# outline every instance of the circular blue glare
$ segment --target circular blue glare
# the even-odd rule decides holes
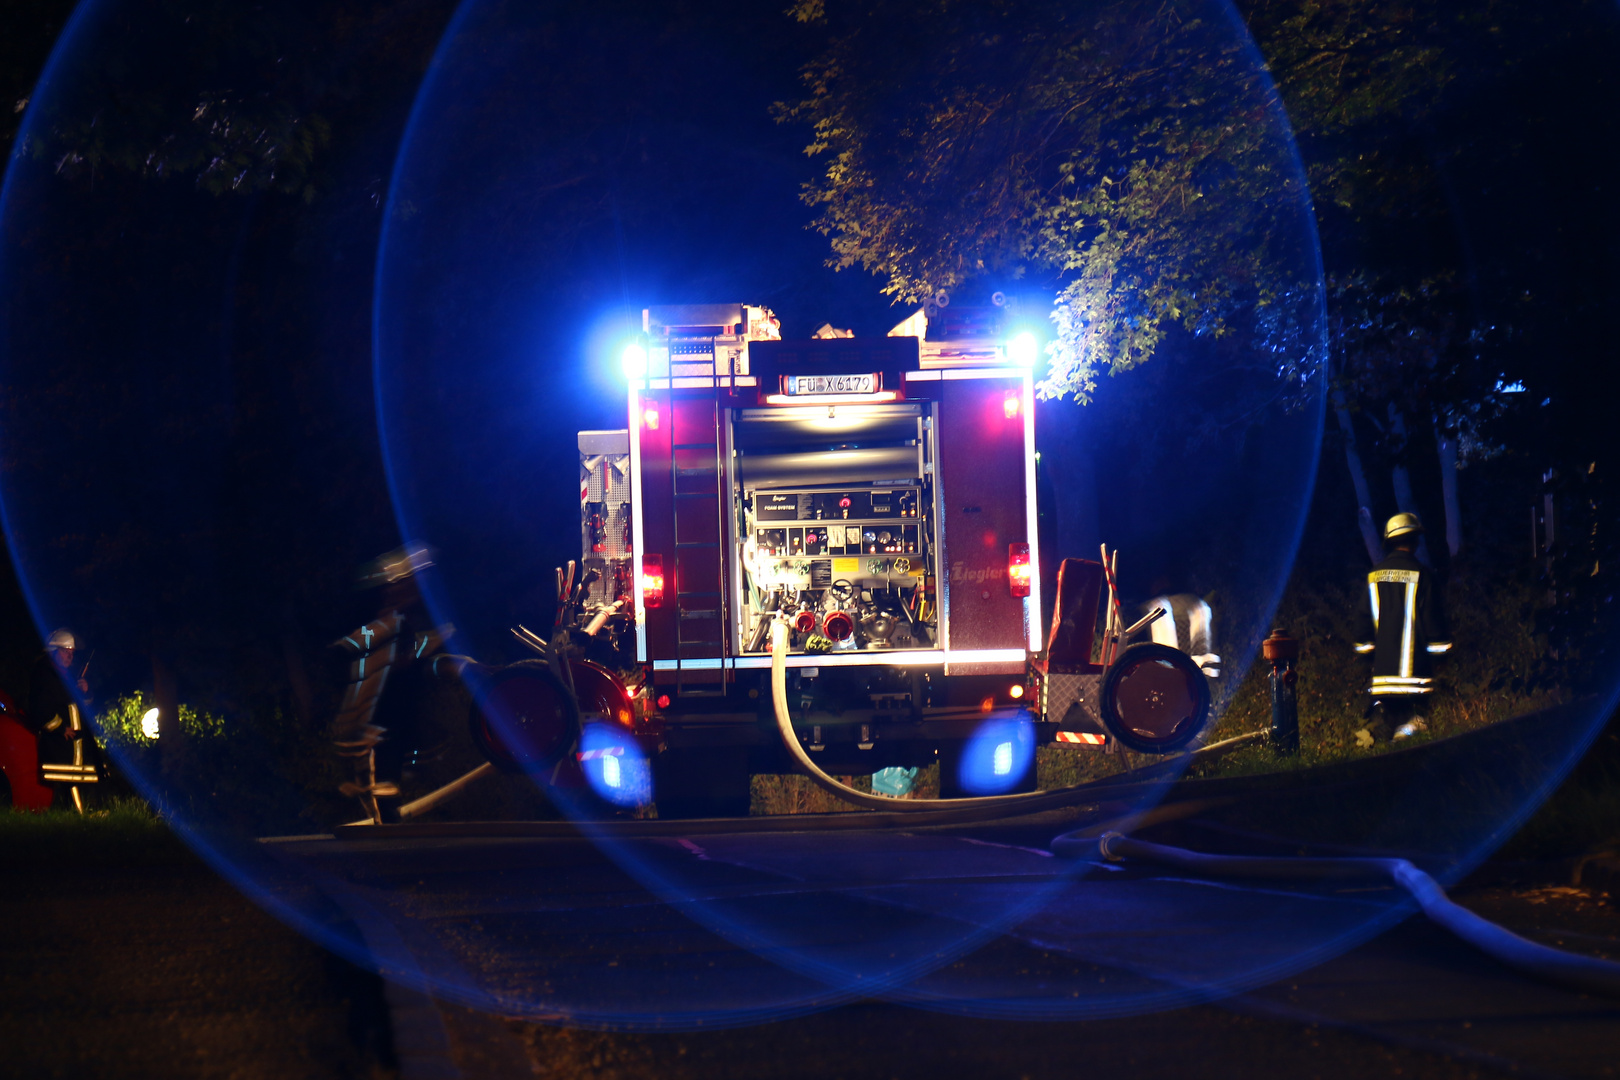
[[[825,163],[802,153],[811,131],[775,119],[825,38],[764,4],[721,4],[674,18],[643,4],[560,5],[468,0],[446,29],[403,131],[379,151],[375,117],[308,110],[336,133],[303,187],[288,187],[295,162],[221,179],[208,168],[243,154],[149,155],[225,129],[195,118],[294,93],[279,78],[251,21],[199,34],[178,16],[115,0],[81,4],[29,101],[0,200],[0,500],[9,548],[38,630],[70,625],[94,656],[90,680],[114,769],[243,890],[326,945],[451,1001],[587,1025],[671,1029],[758,1022],[868,996],[969,1013],[1044,1019],[1120,1015],[1206,1000],[1285,976],[1377,933],[1406,912],[1385,896],[1229,888],[1058,861],[1046,845],[1074,821],[867,828],[818,817],[705,827],[657,816],[659,798],[716,796],[677,764],[723,726],[739,768],[774,750],[768,687],[760,670],[730,672],[760,694],[680,741],[586,715],[578,744],[544,775],[491,773],[474,747],[462,685],[421,669],[387,682],[379,755],[401,787],[390,813],[471,776],[456,795],[407,819],[426,828],[366,831],[331,724],[365,674],[340,643],[379,616],[380,595],[354,589],[355,568],[410,537],[433,548],[398,656],[446,634],[444,651],[498,670],[535,656],[513,627],[552,640],[557,568],[582,555],[577,432],[627,429],[626,351],[649,305],[740,301],[772,308],[790,338],[829,327],[876,339],[913,314],[862,272],[835,273],[802,193]],[[1332,587],[1281,617],[1344,640],[1300,659],[1304,743],[1327,740],[1314,711],[1361,699],[1339,674],[1368,565],[1359,526],[1395,509],[1403,478],[1438,508],[1415,458],[1392,458],[1389,415],[1338,409],[1323,347],[1327,328],[1314,206],[1284,112],[1247,31],[1225,3],[1189,4],[1185,43],[1227,75],[1197,86],[1173,63],[1142,84],[1249,136],[1275,196],[1209,223],[1252,222],[1275,278],[1296,283],[1221,325],[1171,325],[1152,354],[1096,380],[1088,405],[1048,394],[1034,408],[1037,596],[1044,632],[1059,561],[1117,551],[1121,624],[1168,598],[1178,614],[1141,634],[1205,626],[1215,723],[1264,725],[1251,668],[1295,570]],[[1406,852],[1453,881],[1504,840],[1578,757],[1613,699],[1612,637],[1599,591],[1588,609],[1557,607],[1558,656],[1591,663],[1584,684],[1535,682],[1553,639],[1529,634],[1513,669],[1481,676],[1475,699],[1559,708],[1376,765],[1369,787],[1351,745],[1303,798],[1239,801],[1224,833],[1266,844]],[[1023,718],[974,725],[981,699],[1024,677],[990,666],[929,674],[957,730],[962,789],[996,794],[1036,767],[1045,786],[1132,770],[1133,784],[1074,811],[1095,825],[1151,810],[1185,767],[1059,743]],[[1540,479],[1555,448],[1527,421],[1489,432],[1460,480],[1469,516],[1522,522],[1525,502],[1578,514],[1604,472]],[[1574,549],[1541,550],[1530,568],[1515,524],[1511,551],[1463,544],[1451,565],[1458,651],[1514,627],[1550,590],[1536,575]],[[957,287],[942,308],[995,307],[1041,344],[1034,376],[1054,390],[1052,340],[1080,340],[1106,313],[1072,290],[1054,322],[1054,299],[1077,279],[1035,268]],[[827,771],[915,799],[939,781],[922,755],[865,765],[856,731],[828,729]],[[909,87],[939,75],[932,23],[882,40]],[[124,737],[110,725],[172,695],[184,706],[175,738]],[[1233,166],[1215,156],[1197,162],[1195,202],[1234,197]],[[821,808],[807,787],[772,796],[770,774],[755,777],[755,810]],[[1028,18],[1113,18],[1131,6],[1029,3]],[[321,25],[287,25],[284,38],[344,64]],[[1594,563],[1557,579],[1569,597],[1606,581]],[[1144,325],[1146,292],[1130,287],[1120,325]],[[1332,816],[1327,782],[1361,800],[1350,818]],[[1157,62],[1152,24],[1142,23],[1131,62]],[[273,143],[282,112],[240,115]],[[1439,559],[1447,532],[1432,513],[1428,542]],[[485,822],[474,838],[422,834]],[[1298,556],[1309,512],[1317,545]]]
[[[687,430],[661,399],[633,408],[623,380],[626,343],[643,330],[642,308],[663,304],[752,303],[774,310],[787,337],[807,337],[823,323],[880,338],[915,309],[890,303],[866,278],[825,272],[825,248],[800,200],[805,132],[773,122],[767,105],[800,94],[767,13],[682,29],[678,78],[623,55],[651,40],[639,12],[611,7],[586,14],[481,1],[464,5],[421,90],[396,163],[377,268],[374,315],[377,410],[400,528],[442,552],[428,597],[438,621],[455,623],[475,654],[511,654],[509,626],[544,624],[554,568],[581,556],[578,532],[556,524],[580,499],[576,430]],[[1161,592],[1223,593],[1214,628],[1227,669],[1246,670],[1277,606],[1311,498],[1323,412],[1321,278],[1308,200],[1288,130],[1242,27],[1225,8],[1210,6],[1192,45],[1231,66],[1218,108],[1243,115],[1270,176],[1287,178],[1262,214],[1266,257],[1293,287],[1232,352],[1216,334],[1189,333],[1151,363],[1107,381],[1088,406],[1043,392],[1033,416],[1042,517],[1038,562],[1042,611],[1050,612],[1058,562],[1117,549],[1121,587],[1133,608]],[[1072,870],[1034,854],[1042,839],[999,847],[919,837],[703,834],[642,841],[588,826],[604,856],[700,926],[787,972],[778,993],[719,977],[699,979],[676,1011],[649,1012],[645,991],[611,1001],[544,995],[545,1008],[583,1022],[666,1025],[725,1023],[810,1006],[822,995],[897,993],[938,1001],[930,976],[1053,904],[1076,903]],[[965,792],[999,793],[1026,781],[1037,752],[1033,726],[1026,717],[962,731],[959,753],[940,752]],[[1014,352],[1047,387],[1056,280],[984,286],[978,303],[1007,311]],[[713,725],[653,768],[653,803],[725,781],[718,769],[739,757]],[[1216,993],[1281,960],[1250,951],[1131,998],[1108,993],[1109,1007],[1136,1010]],[[726,722],[759,731],[764,762],[775,738],[764,671],[738,668]],[[1027,1013],[1077,1016],[1100,1007],[1092,985],[1077,997],[1061,979]],[[1017,886],[944,885],[973,866],[1018,880]],[[662,560],[665,605],[695,603],[675,595],[676,552],[637,554]],[[695,779],[674,764],[708,746],[717,773]],[[593,791],[605,795],[610,774],[603,757],[583,763]],[[1132,805],[1151,806],[1175,769],[1134,790]],[[968,311],[972,291],[959,289],[933,310]],[[1213,688],[1217,716],[1237,689],[1231,678]],[[883,760],[880,738],[868,774],[913,763]],[[1000,425],[1018,417],[996,393],[992,412]],[[683,698],[675,683],[657,682],[648,697]],[[553,793],[572,814],[590,816],[588,804]],[[1253,521],[1265,521],[1266,548],[1255,553]],[[1335,913],[1359,927],[1367,910]],[[577,72],[575,57],[603,58]]]

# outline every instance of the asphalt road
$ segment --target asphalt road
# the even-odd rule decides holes
[[[1528,982],[1416,918],[1389,888],[1204,881],[1142,867],[1071,867],[1042,849],[1051,823],[911,832],[690,834],[594,844],[584,839],[459,838],[325,839],[272,845],[275,856],[345,909],[388,975],[401,1076],[927,1076],[1189,1075],[1308,1076],[1432,1075],[1615,1076],[1620,1067],[1620,1004]],[[1477,891],[1461,898],[1528,936],[1620,960],[1620,917],[1601,893],[1544,887]]]

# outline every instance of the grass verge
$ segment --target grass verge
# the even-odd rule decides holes
[[[34,813],[9,808],[0,812],[0,855],[9,866],[147,866],[195,864],[196,858],[148,803],[132,796],[109,799],[105,805],[84,815],[63,808]]]

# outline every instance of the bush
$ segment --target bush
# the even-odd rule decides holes
[[[155,702],[148,699],[141,690],[115,699],[96,717],[99,741],[104,745],[111,743],[127,746],[152,746],[156,741],[143,733],[142,717],[150,710],[155,709]],[[224,718],[182,704],[178,707],[180,732],[187,738],[200,739],[223,737],[227,732]]]
[[[1436,659],[1437,692],[1423,704],[1427,731],[1415,737],[1418,741],[1454,735],[1559,703],[1568,697],[1547,665],[1550,650],[1545,634],[1537,630],[1538,594],[1529,582],[1510,574],[1493,574],[1476,565],[1457,564],[1444,597],[1456,649]],[[1301,642],[1297,668],[1301,745],[1299,755],[1281,759],[1267,747],[1246,748],[1201,768],[1194,775],[1227,775],[1315,765],[1368,753],[1357,746],[1354,734],[1367,723],[1371,659],[1354,653],[1353,644],[1363,636],[1363,585],[1303,583],[1296,577],[1286,590],[1273,624]],[[1258,656],[1235,691],[1209,738],[1214,741],[1270,727],[1270,665]],[[1384,743],[1371,752],[1389,749]]]

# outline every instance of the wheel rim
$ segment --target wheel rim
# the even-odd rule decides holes
[[[1191,735],[1199,723],[1202,701],[1183,669],[1162,657],[1146,656],[1124,661],[1124,666],[1115,682],[1113,709],[1121,724],[1141,741],[1153,743],[1170,743]]]
[[[480,703],[482,739],[491,757],[508,768],[529,772],[546,768],[560,759],[574,738],[575,718],[566,695],[552,678],[522,671],[498,679],[489,688]]]

